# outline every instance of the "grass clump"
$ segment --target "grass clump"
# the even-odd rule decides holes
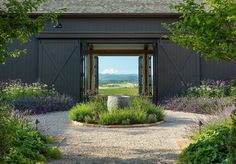
[[[142,111],[138,111],[127,109],[123,109],[121,110],[113,110],[112,112],[108,113],[102,113],[100,116],[99,123],[103,125],[124,125],[137,124],[141,124],[145,122],[146,122],[147,115],[148,114]]]
[[[79,104],[73,107],[72,108],[69,114],[71,120],[82,122],[85,122],[87,116],[88,117],[92,117],[94,112],[91,107],[90,104]]]
[[[108,110],[106,104],[106,99],[99,97],[95,97],[89,102],[77,105],[72,108],[69,115],[71,120],[93,124],[112,125],[124,125],[137,124],[152,123],[163,120],[164,118],[164,112],[163,107],[152,104],[151,101],[146,98],[136,98],[132,99],[130,108],[122,109],[116,109],[111,111],[113,112],[108,112]]]

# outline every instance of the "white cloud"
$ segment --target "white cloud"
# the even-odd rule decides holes
[[[120,72],[117,70],[112,68],[110,69],[106,69],[101,72],[103,74],[118,74]]]

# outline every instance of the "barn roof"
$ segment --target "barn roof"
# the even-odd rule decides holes
[[[47,0],[49,1],[42,5],[38,11],[40,13],[42,13],[52,9],[66,8],[65,14],[66,13],[80,13],[84,14],[89,13],[129,13],[133,14],[138,13],[170,13],[174,11],[169,8],[170,5],[175,4],[182,2],[182,0]]]

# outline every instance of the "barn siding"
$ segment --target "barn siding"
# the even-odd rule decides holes
[[[219,80],[217,79],[225,80],[229,79],[236,78],[236,64],[235,62],[225,61],[206,61],[203,59],[201,59],[201,78],[202,80],[206,79]]]
[[[119,38],[123,35],[120,33],[125,34],[125,38],[130,38],[141,39],[145,38],[156,39],[166,33],[166,31],[161,25],[162,22],[170,22],[174,19],[160,18],[143,18],[139,17],[131,18],[93,18],[91,17],[87,18],[64,18],[59,21],[63,24],[63,29],[54,29],[51,24],[48,24],[45,30],[41,35],[31,38],[31,42],[30,42],[23,46],[16,42],[11,45],[12,48],[27,48],[28,50],[27,55],[24,55],[17,59],[8,59],[6,65],[0,65],[0,80],[15,79],[21,79],[26,82],[34,82],[38,80],[40,71],[39,68],[39,43],[43,38],[52,39],[52,35],[58,39],[68,38],[72,38],[76,40],[84,39],[88,38],[92,36],[98,36],[95,34],[102,34],[98,37],[105,37],[104,33],[105,34],[111,34],[111,37],[114,36],[113,38]],[[223,79],[225,80],[236,76],[236,64],[231,62],[227,62],[219,61],[221,62],[207,61],[207,62],[201,59],[198,67],[192,67],[191,70],[193,72],[199,69],[200,73],[195,78],[200,80],[207,79]],[[161,92],[158,90],[163,90],[162,85],[169,80],[165,76],[172,76],[174,70],[170,70],[165,72],[164,73],[162,68],[168,69],[166,61],[164,56],[160,56],[162,57],[158,57],[157,61],[161,66],[157,71],[159,75],[154,83],[158,85],[157,92]],[[179,90],[180,85],[175,85],[174,89],[171,89],[167,92],[162,92],[159,97],[159,99],[166,96],[176,94]],[[174,55],[177,53],[183,53],[183,49],[178,46],[174,46],[175,48],[169,47],[171,52],[172,51],[176,52],[170,54]],[[85,34],[82,38],[75,34]],[[78,95],[78,86],[74,95]],[[198,62],[199,59],[195,59],[191,62]],[[73,80],[73,78],[69,80]],[[189,81],[191,82],[191,78]]]
[[[38,77],[38,42],[36,38],[34,37],[32,37],[30,42],[26,44],[22,45],[17,42],[14,42],[11,46],[10,44],[10,48],[19,49],[27,49],[27,53],[16,59],[12,58],[7,59],[6,64],[4,64],[0,65],[0,80],[17,79],[21,79],[22,81],[29,82],[37,81]]]

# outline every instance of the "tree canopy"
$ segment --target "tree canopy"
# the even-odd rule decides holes
[[[34,34],[41,32],[44,28],[47,21],[55,21],[58,14],[51,12],[46,13],[36,17],[32,17],[31,13],[37,11],[38,7],[43,3],[47,0],[7,0],[0,2],[0,63],[5,63],[7,57],[18,57],[27,50],[23,49],[9,50],[9,44],[10,44],[15,40],[19,41],[21,43],[25,43],[29,41],[29,37],[33,35]]]
[[[175,6],[172,6],[175,10],[181,13],[180,19],[170,24],[164,24],[164,27],[171,32],[170,39],[175,42],[186,48],[192,49],[196,51],[200,54],[206,59],[212,59],[221,60],[219,59],[227,60],[231,60],[235,59],[236,55],[236,0],[205,0],[204,2],[200,3],[193,0],[183,0],[183,2]]]

